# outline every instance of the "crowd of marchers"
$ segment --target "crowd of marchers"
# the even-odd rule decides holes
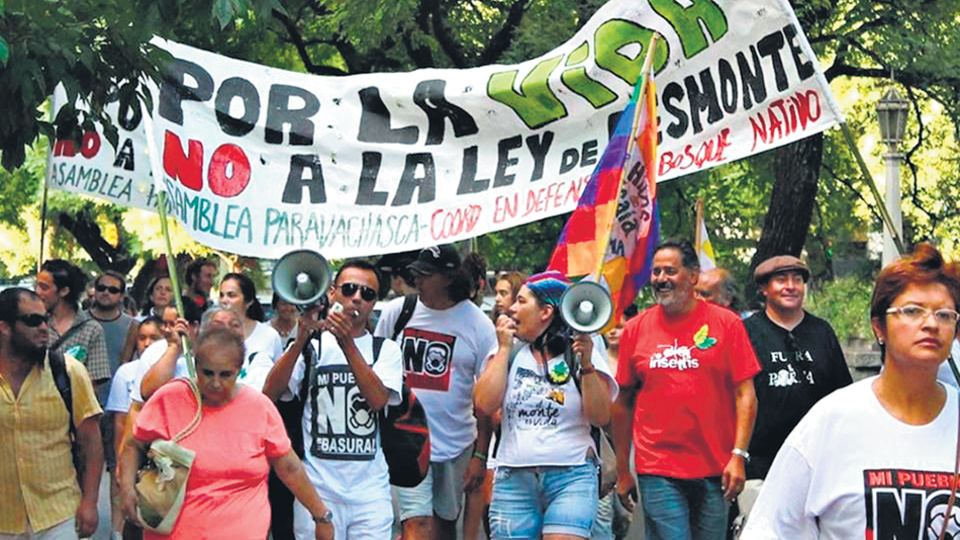
[[[321,301],[304,304],[275,294],[268,320],[251,277],[200,259],[184,268],[185,295],[175,300],[170,276],[159,272],[149,285],[142,310],[130,306],[126,276],[109,270],[89,279],[76,265],[56,259],[43,262],[33,290],[14,286],[0,293],[0,539],[85,539],[100,530],[112,539],[394,539],[617,539],[626,537],[639,504],[645,539],[928,537],[960,535],[960,517],[954,508],[960,401],[948,362],[960,318],[960,267],[924,243],[879,271],[868,314],[884,366],[879,374],[854,383],[830,323],[803,309],[811,271],[799,257],[779,254],[758,264],[751,277],[764,302],[757,310],[744,310],[738,285],[724,269],[701,270],[698,256],[689,241],[665,240],[654,251],[650,284],[656,303],[643,311],[629,306],[620,321],[596,334],[577,332],[564,309],[564,295],[575,284],[555,269],[527,276],[510,270],[488,279],[484,258],[445,244],[371,261],[351,258],[334,271]],[[421,406],[429,429],[429,460],[414,486],[390,486],[395,472],[381,442],[388,411]],[[143,486],[147,465],[160,475],[189,471],[166,506],[156,507]],[[496,298],[490,314],[480,308],[487,287]],[[109,499],[99,498],[101,480],[110,482]],[[167,441],[179,449],[166,458]]]

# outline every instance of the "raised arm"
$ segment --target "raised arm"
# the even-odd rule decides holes
[[[385,407],[390,396],[390,392],[363,357],[356,345],[352,333],[352,326],[346,313],[329,313],[327,320],[327,329],[336,339],[347,360],[349,366],[354,375],[357,386],[371,409],[378,412]]]
[[[157,362],[153,364],[144,376],[140,388],[141,395],[145,402],[162,386],[175,377],[177,361],[182,353],[182,347],[181,334],[186,334],[190,324],[184,318],[179,318],[172,329],[166,332],[167,348],[162,354]]]
[[[263,393],[273,401],[277,401],[283,393],[287,390],[296,362],[308,341],[317,331],[323,328],[323,323],[316,318],[319,308],[315,308],[302,313],[300,320],[300,326],[296,338],[286,349],[275,363],[267,376],[262,389]]]
[[[598,427],[606,426],[610,422],[611,408],[611,397],[607,383],[592,364],[593,342],[589,334],[579,333],[572,344],[572,350],[580,358],[581,390],[583,401],[583,408],[584,416],[591,425]]]
[[[498,344],[498,350],[487,362],[476,384],[474,397],[475,407],[479,416],[492,417],[502,405],[507,384],[510,357],[513,346],[516,327],[514,321],[505,315],[498,317],[496,328]]]

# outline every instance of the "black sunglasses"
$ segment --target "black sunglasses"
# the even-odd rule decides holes
[[[47,314],[35,314],[20,315],[15,318],[29,327],[37,327],[44,323],[48,323],[49,317]]]
[[[118,288],[113,286],[109,286],[101,284],[97,284],[94,289],[98,292],[108,291],[112,294],[117,294],[123,292],[121,288]]]
[[[359,289],[362,300],[369,302],[375,300],[379,294],[376,290],[366,286],[353,283],[346,283],[339,286],[340,290],[345,297],[353,297]]]

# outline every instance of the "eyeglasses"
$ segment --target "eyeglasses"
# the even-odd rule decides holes
[[[20,315],[15,318],[29,327],[38,327],[42,324],[48,323],[49,317],[47,314],[41,314],[33,313],[35,314]]]
[[[101,292],[108,291],[112,294],[117,294],[122,292],[122,289],[117,287],[104,285],[102,284],[98,284],[94,287],[97,292]]]
[[[353,297],[359,289],[362,300],[369,302],[375,300],[378,295],[377,291],[369,287],[352,283],[346,283],[339,286],[339,288],[343,295],[347,297]]]
[[[899,315],[909,322],[918,323],[925,321],[930,314],[932,313],[937,324],[944,326],[956,325],[960,317],[960,313],[954,310],[945,308],[936,310],[931,310],[917,305],[910,304],[903,306],[889,308],[885,313]]]

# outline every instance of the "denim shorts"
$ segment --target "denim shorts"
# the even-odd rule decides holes
[[[598,467],[593,461],[581,465],[554,467],[497,467],[489,515],[492,539],[535,539],[544,534],[563,534],[589,538],[597,511],[598,497]]]

